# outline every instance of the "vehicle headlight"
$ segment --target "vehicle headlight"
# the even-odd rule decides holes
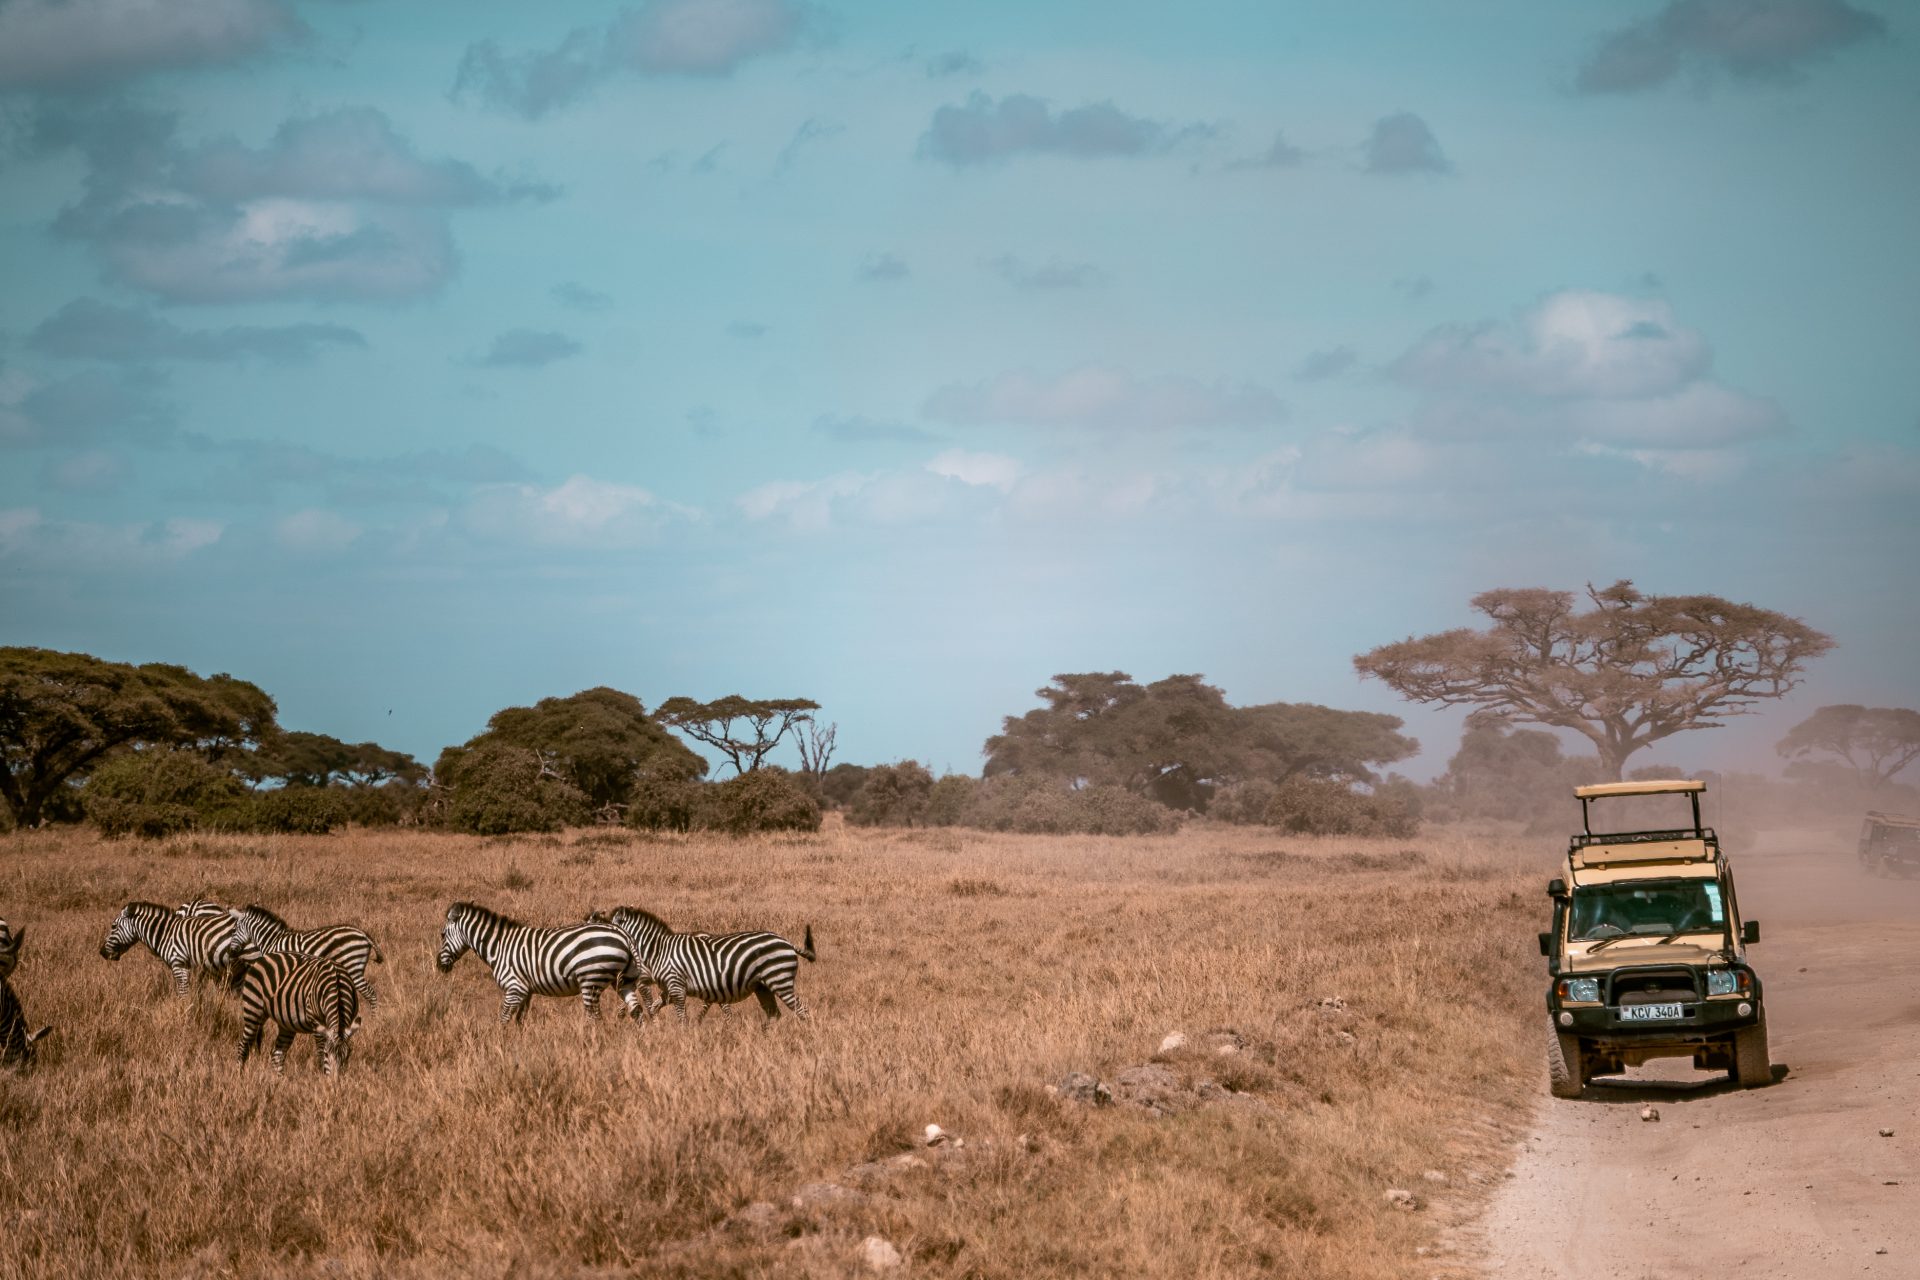
[[[1744,971],[1727,969],[1708,970],[1707,977],[1707,992],[1709,996],[1723,996],[1747,992],[1750,988],[1750,979]]]
[[[1560,984],[1561,999],[1577,1002],[1597,1002],[1600,998],[1600,983],[1597,977],[1565,978]]]

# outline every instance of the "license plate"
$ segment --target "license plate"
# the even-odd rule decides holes
[[[1619,1008],[1619,1016],[1622,1021],[1645,1021],[1679,1019],[1684,1017],[1683,1005],[1678,1003],[1661,1003],[1655,1004],[1624,1005]]]

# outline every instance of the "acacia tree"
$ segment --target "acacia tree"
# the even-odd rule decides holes
[[[812,722],[811,713],[819,709],[819,703],[801,698],[751,700],[738,695],[731,695],[705,704],[684,696],[674,697],[661,704],[655,713],[659,721],[723,753],[734,766],[738,775],[759,769],[765,758],[791,728]]]
[[[1573,593],[1538,589],[1499,589],[1474,596],[1472,607],[1492,622],[1485,630],[1458,629],[1385,645],[1353,658],[1361,676],[1378,678],[1406,698],[1425,704],[1472,706],[1480,723],[1532,723],[1573,730],[1594,743],[1604,777],[1620,779],[1627,759],[1642,747],[1682,731],[1717,727],[1729,717],[1750,712],[1756,702],[1781,697],[1799,684],[1807,663],[1834,648],[1833,639],[1788,615],[1707,595],[1647,596],[1624,579],[1603,590],[1587,587],[1588,609],[1579,610]]]
[[[532,776],[562,782],[585,797],[596,810],[626,803],[641,778],[687,781],[705,774],[708,764],[649,717],[639,699],[617,689],[598,687],[569,696],[544,698],[531,707],[510,707],[493,714],[486,730],[460,747],[446,747],[435,766],[435,782],[459,790],[462,780],[480,776],[464,758],[485,748],[488,761],[511,761],[509,772],[523,771],[524,758],[494,748],[513,748],[532,753],[538,764]]]
[[[134,745],[190,746],[218,764],[247,751],[276,732],[274,701],[256,686],[224,674],[202,677],[174,664],[117,664],[85,654],[34,648],[0,647],[0,794],[17,826],[37,826],[49,801],[74,779],[90,771],[112,752]]]
[[[1802,759],[1822,755],[1836,757],[1854,770],[1861,783],[1871,788],[1886,784],[1920,757],[1920,712],[1902,708],[1873,708],[1846,704],[1822,707],[1790,731],[1776,746],[1780,756]]]
[[[984,776],[1045,777],[1073,784],[1115,785],[1178,809],[1203,810],[1219,786],[1258,779],[1277,783],[1301,775],[1347,782],[1373,780],[1370,767],[1410,756],[1418,744],[1396,732],[1402,725],[1397,717],[1286,703],[1236,708],[1200,675],[1176,675],[1142,686],[1125,672],[1061,674],[1036,694],[1046,705],[1003,721],[1003,731],[986,742]]]
[[[242,771],[253,780],[282,779],[288,786],[324,787],[336,782],[370,788],[395,778],[414,784],[424,780],[427,770],[407,753],[386,749],[373,742],[349,744],[325,734],[289,730],[276,736],[271,742],[264,744]]]

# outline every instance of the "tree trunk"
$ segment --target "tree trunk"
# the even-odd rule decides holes
[[[1624,781],[1626,760],[1638,749],[1638,744],[1623,746],[1603,746],[1599,753],[1600,765],[1603,776],[1602,781]]]

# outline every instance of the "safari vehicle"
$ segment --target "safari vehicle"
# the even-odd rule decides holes
[[[1659,1058],[1690,1057],[1698,1070],[1727,1070],[1740,1086],[1752,1088],[1771,1082],[1762,984],[1745,960],[1745,947],[1759,941],[1759,925],[1740,916],[1731,867],[1714,831],[1701,824],[1699,780],[1606,783],[1575,788],[1582,807],[1583,830],[1571,838],[1563,875],[1549,882],[1554,928],[1538,937],[1552,979],[1548,992],[1547,1055],[1552,1095],[1578,1098],[1587,1081]]]
[[[1871,810],[1864,819],[1857,853],[1864,870],[1870,875],[1909,877],[1920,873],[1920,820]]]

